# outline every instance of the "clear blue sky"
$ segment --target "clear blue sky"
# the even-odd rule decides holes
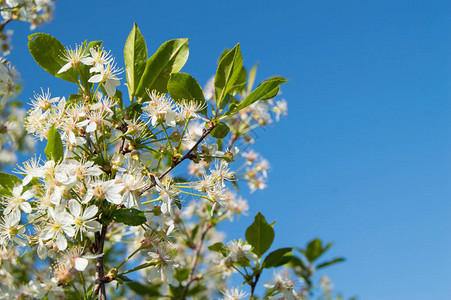
[[[86,40],[104,40],[104,46],[112,50],[122,65],[122,48],[134,21],[138,23],[152,54],[166,39],[190,37],[190,57],[184,69],[203,83],[215,72],[217,59],[222,50],[240,41],[246,67],[260,61],[259,81],[277,73],[291,79],[282,91],[289,104],[289,116],[277,125],[259,133],[256,149],[271,161],[272,166],[268,190],[245,195],[250,200],[252,213],[235,225],[226,227],[230,237],[240,237],[235,230],[251,223],[254,214],[260,210],[270,221],[276,220],[276,246],[302,245],[313,237],[336,242],[329,255],[344,255],[348,261],[328,270],[338,289],[348,296],[358,295],[360,299],[371,300],[410,299],[451,299],[451,200],[451,104],[450,100],[451,18],[451,1],[234,1],[128,1],[62,1],[58,1],[54,21],[37,30],[54,35],[68,46]],[[34,63],[26,48],[28,24],[14,24],[14,51],[10,57],[20,70],[25,81],[23,99],[28,100],[34,90],[50,87],[54,96],[69,96],[72,87],[52,78]]]

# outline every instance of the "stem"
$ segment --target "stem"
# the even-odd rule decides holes
[[[179,151],[182,144],[182,142],[185,132],[187,128],[187,126],[191,118],[187,118],[185,122],[184,128],[181,134],[180,140],[178,145],[176,149],[178,150],[176,151]]]
[[[117,276],[123,275],[137,271],[147,267],[155,265],[155,263],[153,262],[148,262],[150,263],[145,263],[136,267],[121,273],[117,274]]]
[[[189,290],[189,287],[194,280],[196,280],[196,277],[194,276],[195,270],[197,266],[198,260],[204,240],[208,231],[213,227],[211,223],[207,222],[209,223],[206,223],[200,239],[198,242],[194,251],[192,264],[191,267],[187,282],[182,295],[182,299],[186,299],[186,296]]]
[[[215,127],[216,126],[212,124],[208,129],[204,131],[201,137],[191,149],[179,160],[175,163],[161,175],[157,178],[161,180],[165,175],[166,175],[173,169],[190,156],[191,154],[203,140]]]
[[[103,255],[96,258],[96,262],[95,283],[94,291],[93,295],[95,296],[99,295],[99,300],[106,300],[105,286],[103,281],[104,275],[104,268]],[[98,255],[103,253],[103,250],[107,228],[107,227],[104,223],[102,226],[101,232],[95,232],[95,238],[96,254]]]
[[[118,269],[122,266],[129,260],[137,253],[142,249],[141,247],[137,249],[133,252],[122,262],[115,268]]]
[[[254,296],[252,295],[254,295],[254,291],[261,274],[261,272],[260,272],[256,274],[255,279],[250,285],[251,285],[251,291],[250,298],[251,300]]]
[[[199,144],[206,138],[215,127],[215,126],[212,122],[209,127],[205,130],[204,131],[201,137],[191,149],[179,160],[175,162],[162,174],[157,178],[160,180],[176,167],[182,162],[186,159],[190,157],[192,152],[196,149]],[[149,187],[142,191],[141,192],[142,195],[145,191],[152,189],[156,184],[156,181],[149,186]]]
[[[170,139],[165,127],[164,128],[164,124],[161,122],[160,121],[161,128],[162,126],[167,140],[168,142],[168,146],[170,147],[172,155],[174,155],[174,150],[171,143]]]

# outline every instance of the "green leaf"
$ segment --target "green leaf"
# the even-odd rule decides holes
[[[14,175],[0,172],[0,186],[1,186],[6,189],[11,189],[13,188],[15,184],[19,184],[23,181]]]
[[[337,258],[336,258],[329,261],[325,262],[322,263],[317,265],[316,268],[317,269],[323,268],[327,266],[328,266],[341,262],[343,262],[345,259],[341,257]]]
[[[88,289],[88,290],[84,296],[83,300],[96,300],[98,297],[98,295],[93,295],[94,290],[94,286],[92,284]]]
[[[67,63],[61,58],[65,54],[66,50],[61,42],[60,42],[54,37],[50,35],[42,33],[36,33],[29,36],[28,47],[32,56],[38,64],[40,66],[49,73],[54,76],[70,82],[77,83],[78,81],[78,76],[76,70],[72,68],[65,72],[58,74],[58,71]]]
[[[228,92],[231,91],[239,85],[242,84],[239,80],[240,76],[243,66],[243,60],[240,48],[239,42],[234,48],[223,55],[218,65],[216,73],[214,82],[215,92],[215,97],[217,106],[220,107],[222,101],[225,97]]]
[[[158,289],[160,285],[158,284],[151,284],[153,285],[147,284],[145,285],[138,282],[127,282],[127,286],[133,291],[139,295],[144,296],[160,296]]]
[[[186,268],[177,268],[174,273],[174,278],[181,283],[187,279],[189,275],[190,271],[190,269]]]
[[[225,123],[221,122],[211,131],[210,135],[218,139],[222,139],[222,138],[226,137],[230,130],[230,129]]]
[[[234,110],[235,112],[247,107],[253,103],[259,100],[265,100],[270,99],[276,96],[279,90],[280,85],[288,81],[287,79],[280,77],[276,77],[267,80],[262,83],[243,100]]]
[[[124,49],[124,57],[126,76],[130,99],[133,99],[135,92],[137,89],[142,75],[143,75],[146,64],[147,56],[147,48],[145,40],[135,22],[133,27],[126,41]]]
[[[143,212],[139,210],[132,208],[121,208],[123,209],[116,210],[113,215],[113,218],[116,222],[123,223],[130,226],[138,226],[146,222],[147,221],[145,216]]]
[[[188,39],[176,39],[168,41],[162,44],[156,52],[147,60],[144,72],[135,93],[137,97],[144,98],[147,89],[151,91],[154,89],[161,93],[167,93],[167,85],[171,73],[179,72],[187,61],[189,53],[188,43]]]
[[[227,256],[227,250],[224,245],[223,243],[219,242],[216,243],[208,247],[209,250],[217,252],[220,252],[224,257]]]
[[[130,119],[136,119],[140,117],[142,113],[142,104],[138,103],[135,103],[127,107],[127,113]]]
[[[186,73],[171,73],[169,81],[167,87],[169,94],[173,98],[175,102],[180,102],[184,100],[192,100],[196,101],[200,105],[205,106],[205,109],[201,112],[206,116],[206,102],[204,98],[204,94],[199,84],[194,77]]]
[[[101,49],[103,42],[104,41],[92,41],[90,42],[89,42],[85,50],[86,55],[87,54],[90,54],[90,49],[93,48],[96,50],[97,50]]]
[[[60,135],[60,134],[55,127],[55,124],[53,124],[48,132],[47,145],[44,150],[48,160],[53,159],[56,163],[63,159],[64,155],[64,149]]]
[[[309,261],[310,262],[312,262],[319,258],[319,257],[331,247],[332,243],[327,244],[323,249],[322,245],[322,241],[320,239],[316,238],[308,243],[307,247],[305,250],[301,251]]]
[[[278,249],[268,254],[264,260],[262,264],[263,268],[269,268],[278,267],[288,262],[288,261],[292,258],[288,255],[291,254],[292,247],[287,247],[289,248],[284,248]]]
[[[246,240],[253,248],[253,252],[260,258],[270,247],[274,239],[274,231],[272,227],[268,224],[264,217],[261,213],[257,213],[255,217],[254,221],[247,229],[245,233]]]
[[[247,82],[247,93],[248,95],[251,91],[255,82],[256,74],[258,66],[258,63],[254,65],[250,71],[249,74]]]

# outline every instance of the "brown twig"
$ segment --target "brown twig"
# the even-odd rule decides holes
[[[93,295],[99,295],[99,300],[106,300],[105,284],[104,277],[104,268],[103,255],[98,257],[97,257],[96,261],[95,284]],[[107,226],[104,224],[102,227],[101,232],[95,232],[95,240],[96,254],[99,255],[103,254],[104,243],[107,230]],[[100,296],[99,294],[100,291]]]
[[[202,135],[198,141],[196,143],[182,158],[178,160],[173,162],[172,164],[165,172],[158,176],[159,181],[160,180],[165,177],[165,176],[182,162],[187,159],[192,157],[192,153],[198,146],[211,132],[215,127],[214,123],[210,123],[208,128],[204,130]],[[142,195],[145,191],[152,189],[156,184],[155,180],[151,185],[141,192]]]
[[[182,295],[182,299],[186,299],[186,296],[189,290],[189,288],[192,282],[199,279],[195,277],[195,270],[197,266],[199,256],[202,248],[203,242],[205,238],[208,231],[213,227],[211,223],[207,222],[199,240],[194,251],[192,264],[191,265],[190,272],[188,277],[187,282]]]

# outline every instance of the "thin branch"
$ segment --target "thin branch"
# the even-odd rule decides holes
[[[104,268],[103,255],[96,258],[96,263],[95,280],[94,295],[98,295],[100,293],[99,300],[106,300],[105,284],[104,280]],[[107,230],[107,225],[103,224],[102,227],[101,232],[95,232],[95,238],[96,254],[98,255],[103,253],[105,238]]]
[[[194,251],[192,264],[190,270],[189,276],[188,277],[187,282],[182,295],[182,299],[186,299],[186,296],[189,290],[191,283],[198,279],[194,276],[197,265],[199,256],[202,248],[203,242],[205,238],[208,231],[213,227],[211,223],[207,222],[203,231],[200,239],[198,242]]]
[[[178,160],[173,162],[171,166],[165,172],[161,174],[158,178],[160,180],[176,167],[182,162],[188,158],[192,158],[192,153],[198,146],[211,132],[215,127],[214,123],[210,123],[208,128],[204,130],[202,135],[198,141],[196,143],[182,158]],[[141,192],[142,195],[145,191],[152,189],[156,184],[155,180],[151,185]]]

